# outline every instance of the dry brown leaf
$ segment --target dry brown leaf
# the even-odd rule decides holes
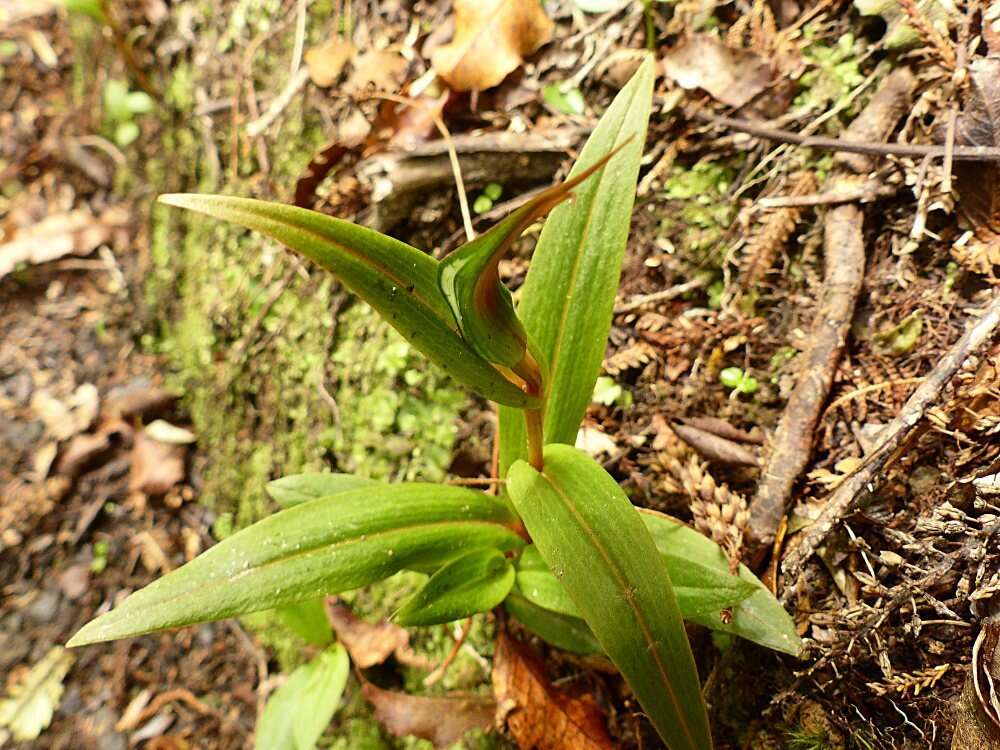
[[[415,736],[428,740],[437,748],[447,748],[459,740],[468,731],[476,728],[487,730],[492,727],[497,705],[492,699],[475,696],[451,696],[435,697],[415,696],[404,693],[384,690],[366,682],[362,688],[365,698],[374,706],[376,719],[391,733],[398,737]]]
[[[360,55],[354,59],[352,70],[345,85],[347,91],[365,91],[396,92],[403,81],[408,63],[406,59],[396,52],[372,50]]]
[[[186,446],[182,445],[162,443],[152,439],[140,431],[136,434],[132,455],[131,471],[129,486],[131,490],[150,495],[161,495],[166,493],[169,489],[183,480],[185,476],[185,462]]]
[[[397,651],[407,649],[410,635],[402,628],[389,622],[369,623],[357,618],[346,604],[331,601],[327,607],[329,620],[339,640],[347,649],[354,664],[359,668],[363,669],[382,663]]]
[[[663,73],[687,90],[702,88],[718,101],[733,107],[742,107],[766,88],[772,80],[773,72],[769,63],[753,52],[729,47],[710,34],[695,34],[663,56]]]
[[[120,207],[106,210],[100,217],[96,217],[87,210],[79,209],[67,213],[48,216],[32,226],[18,230],[12,239],[0,245],[0,278],[6,276],[21,264],[34,265],[58,259],[68,255],[87,255],[99,246],[109,240],[114,230],[127,222],[128,212]]]
[[[330,86],[337,81],[346,65],[355,54],[355,47],[350,41],[339,37],[334,37],[323,45],[307,50],[304,55],[304,61],[309,70],[310,78],[315,85],[322,87]]]
[[[1000,252],[1000,165],[994,162],[959,162],[954,165],[955,185],[958,196],[958,210],[979,241],[993,247],[992,256]],[[971,93],[964,110],[956,122],[956,144],[973,146],[1000,146],[1000,57],[976,59],[969,67]]]
[[[48,434],[57,440],[65,440],[89,428],[97,416],[99,403],[98,387],[89,383],[79,385],[68,401],[61,401],[45,389],[39,389],[32,394],[31,407],[36,414],[45,424]]]
[[[554,24],[545,14],[538,0],[454,0],[455,35],[450,43],[439,47],[432,54],[432,64],[439,75],[454,89],[459,91],[484,90],[499,84],[505,77],[523,63],[525,57],[531,54],[551,39]]]
[[[525,750],[611,750],[613,746],[605,725],[604,717],[592,697],[588,695],[576,697],[555,689],[547,679],[541,662],[527,647],[502,634],[498,638],[492,674],[493,692],[498,705],[498,710],[518,745]]]

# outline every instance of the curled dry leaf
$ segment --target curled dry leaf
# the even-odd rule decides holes
[[[384,690],[366,682],[362,688],[365,698],[374,706],[376,719],[391,733],[397,737],[414,736],[428,740],[438,749],[452,747],[467,731],[477,728],[486,730],[491,729],[497,706],[492,699],[475,696],[464,696],[454,695],[439,697],[415,696],[404,693]]]
[[[322,87],[331,86],[337,81],[346,65],[355,54],[355,47],[349,40],[338,37],[334,37],[323,45],[307,50],[304,55],[304,61],[309,71],[310,78],[315,85]]]
[[[433,67],[450,86],[458,91],[481,90],[497,85],[523,62],[525,58],[551,39],[554,24],[545,14],[540,3],[535,0],[454,0],[455,33],[451,42],[436,49],[432,56]]]
[[[95,217],[90,211],[82,209],[46,217],[32,226],[18,230],[11,240],[0,245],[0,278],[4,277],[21,265],[34,265],[58,259],[68,255],[85,256],[110,239],[115,229],[124,226],[128,219],[128,210],[122,207],[115,207],[106,210],[100,217]]]
[[[406,651],[409,641],[409,634],[402,628],[390,622],[369,623],[357,618],[346,604],[334,601],[327,604],[328,619],[339,640],[347,649],[354,664],[359,668],[363,669],[382,663],[397,651]]]
[[[706,91],[718,101],[733,107],[742,107],[766,88],[772,82],[773,72],[769,63],[753,52],[729,47],[710,34],[695,34],[663,56],[663,68],[665,75],[677,82],[681,87],[689,90],[700,88]]]
[[[607,731],[602,713],[590,695],[575,697],[554,688],[548,680],[539,659],[525,646],[502,634],[498,638],[492,674],[493,692],[497,702],[498,712],[520,747],[541,750],[610,750],[613,746]]]
[[[957,207],[962,218],[974,232],[975,240],[965,251],[975,270],[988,271],[989,267],[1000,261],[1000,163],[964,162],[954,163],[955,186],[958,197]],[[976,60],[969,67],[970,82],[968,102],[956,123],[956,143],[960,145],[979,146],[1000,146],[1000,58],[988,57]]]

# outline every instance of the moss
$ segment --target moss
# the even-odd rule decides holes
[[[846,105],[844,112],[849,118],[857,113],[866,100],[863,96],[848,103],[848,99],[852,91],[863,82],[864,76],[860,70],[859,61],[865,42],[848,33],[833,41],[817,39],[816,24],[807,24],[804,30],[804,37],[807,43],[803,49],[803,57],[808,67],[799,80],[801,90],[793,102],[795,107],[814,112],[821,112],[833,107]],[[835,118],[829,128],[834,132],[839,132],[844,124]]]
[[[718,161],[704,159],[691,166],[675,165],[664,184],[665,197],[674,205],[661,221],[660,230],[668,235],[680,251],[680,255],[696,267],[717,266],[721,263],[720,241],[734,216],[734,208],[731,201],[725,199],[725,194],[736,174],[737,165],[729,161]]]
[[[196,467],[202,500],[240,528],[271,512],[263,490],[266,481],[278,475],[330,467],[380,479],[437,481],[444,477],[456,436],[456,416],[468,398],[361,302],[348,305],[334,317],[330,310],[339,286],[320,270],[292,271],[292,256],[259,235],[160,205],[152,211],[150,267],[145,284],[147,326],[143,346],[164,356],[168,364],[167,383],[180,391],[197,433],[203,458]],[[193,130],[191,118],[178,117],[165,128],[156,155],[145,163],[146,180],[161,192],[201,191],[280,199],[263,187],[254,147],[243,138],[238,144],[235,175],[227,168],[233,143],[228,117],[216,118],[212,129]],[[217,50],[234,50],[273,23],[280,9],[280,0],[239,0],[221,29],[213,8],[187,1],[199,44],[192,60],[224,60]],[[291,187],[324,139],[321,117],[298,100],[291,102],[269,147],[269,185]],[[338,713],[332,747],[369,748],[429,747],[426,743],[388,739],[371,717],[366,703],[353,701]],[[345,595],[360,616],[373,620],[387,618],[425,579],[406,572],[378,585]],[[176,66],[164,86],[166,102],[177,112],[190,112],[195,90],[218,91],[215,81],[228,81],[225,71],[192,62]],[[270,649],[285,672],[304,660],[304,644],[271,613],[258,613],[243,620]],[[278,34],[258,51],[253,68],[257,90],[277,91],[285,84],[292,34]],[[485,689],[484,669],[474,657],[463,651],[437,689]],[[447,629],[440,627],[413,631],[413,648],[434,662],[444,658],[454,642]],[[474,626],[468,643],[477,653],[491,654],[493,629],[485,617]],[[308,26],[321,37],[330,20],[317,14],[330,2],[314,4]],[[420,690],[424,672],[402,669],[405,686]],[[321,391],[320,382],[335,399],[340,419]],[[287,284],[279,297],[271,299],[277,283]]]

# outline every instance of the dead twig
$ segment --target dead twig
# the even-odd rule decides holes
[[[699,277],[694,279],[657,292],[636,296],[629,300],[615,305],[613,313],[618,314],[630,312],[638,309],[644,305],[668,301],[705,286],[707,282],[706,277]]]
[[[793,486],[810,459],[817,424],[845,346],[857,298],[861,289],[866,261],[863,234],[863,213],[856,204],[844,204],[826,213],[824,224],[825,277],[821,300],[815,316],[809,342],[800,356],[801,366],[796,387],[789,398],[772,441],[772,448],[750,508],[749,535],[753,552],[760,559],[773,544],[775,534],[790,502]],[[862,134],[867,137],[884,138],[889,134],[909,104],[916,82],[912,72],[901,67],[887,78],[869,104],[845,132],[847,138]],[[850,180],[849,171],[867,173],[873,166],[870,160],[851,156],[840,161],[841,169],[833,176],[831,188],[836,191],[843,182]]]
[[[942,145],[932,145],[874,142],[814,136],[804,136],[791,131],[761,125],[742,119],[708,115],[704,113],[694,113],[693,118],[714,125],[728,128],[769,140],[840,152],[856,153],[871,156],[944,157],[947,149]],[[1000,161],[1000,147],[972,146],[955,146],[952,153],[952,158],[957,161],[978,161],[993,162]]]
[[[821,206],[855,202],[866,203],[895,195],[899,190],[898,186],[890,184],[884,184],[874,181],[870,181],[855,187],[847,187],[836,190],[797,196],[798,195],[777,196],[761,198],[757,202],[760,207],[765,209]]]
[[[305,85],[309,78],[308,68],[302,67],[292,75],[284,88],[261,116],[247,125],[246,130],[247,135],[252,138],[259,136],[273,124],[286,108],[295,96]]]
[[[829,497],[819,517],[803,531],[798,544],[786,554],[782,564],[782,570],[788,580],[795,580],[804,564],[840,520],[848,514],[862,498],[873,492],[884,477],[883,470],[900,449],[917,424],[922,420],[927,411],[937,400],[941,391],[968,358],[991,340],[1000,322],[1000,293],[996,293],[977,323],[965,333],[938,363],[904,405],[900,413],[880,434],[878,444],[859,467],[843,481]]]

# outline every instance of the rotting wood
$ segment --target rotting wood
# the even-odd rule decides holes
[[[977,323],[969,329],[943,357],[909,398],[899,414],[880,434],[878,444],[855,471],[847,476],[827,500],[819,517],[801,533],[798,543],[786,554],[782,564],[782,569],[787,581],[797,577],[805,563],[841,519],[850,513],[862,498],[869,496],[884,478],[883,470],[900,451],[908,437],[938,399],[942,390],[967,359],[993,338],[1000,321],[1000,293],[996,293]]]
[[[773,438],[771,450],[750,508],[749,547],[753,562],[759,562],[773,544],[775,533],[790,503],[793,487],[811,457],[817,422],[828,395],[847,340],[857,298],[862,286],[865,264],[862,211],[856,204],[848,203],[831,209],[824,219],[824,244],[825,270],[824,287],[807,346],[801,353],[799,376]],[[871,101],[844,133],[845,138],[886,138],[908,106],[917,80],[907,68],[900,68],[889,75]],[[829,189],[835,192],[853,179],[851,173],[866,173],[874,167],[874,157],[855,154],[837,161],[841,168],[831,177]]]

